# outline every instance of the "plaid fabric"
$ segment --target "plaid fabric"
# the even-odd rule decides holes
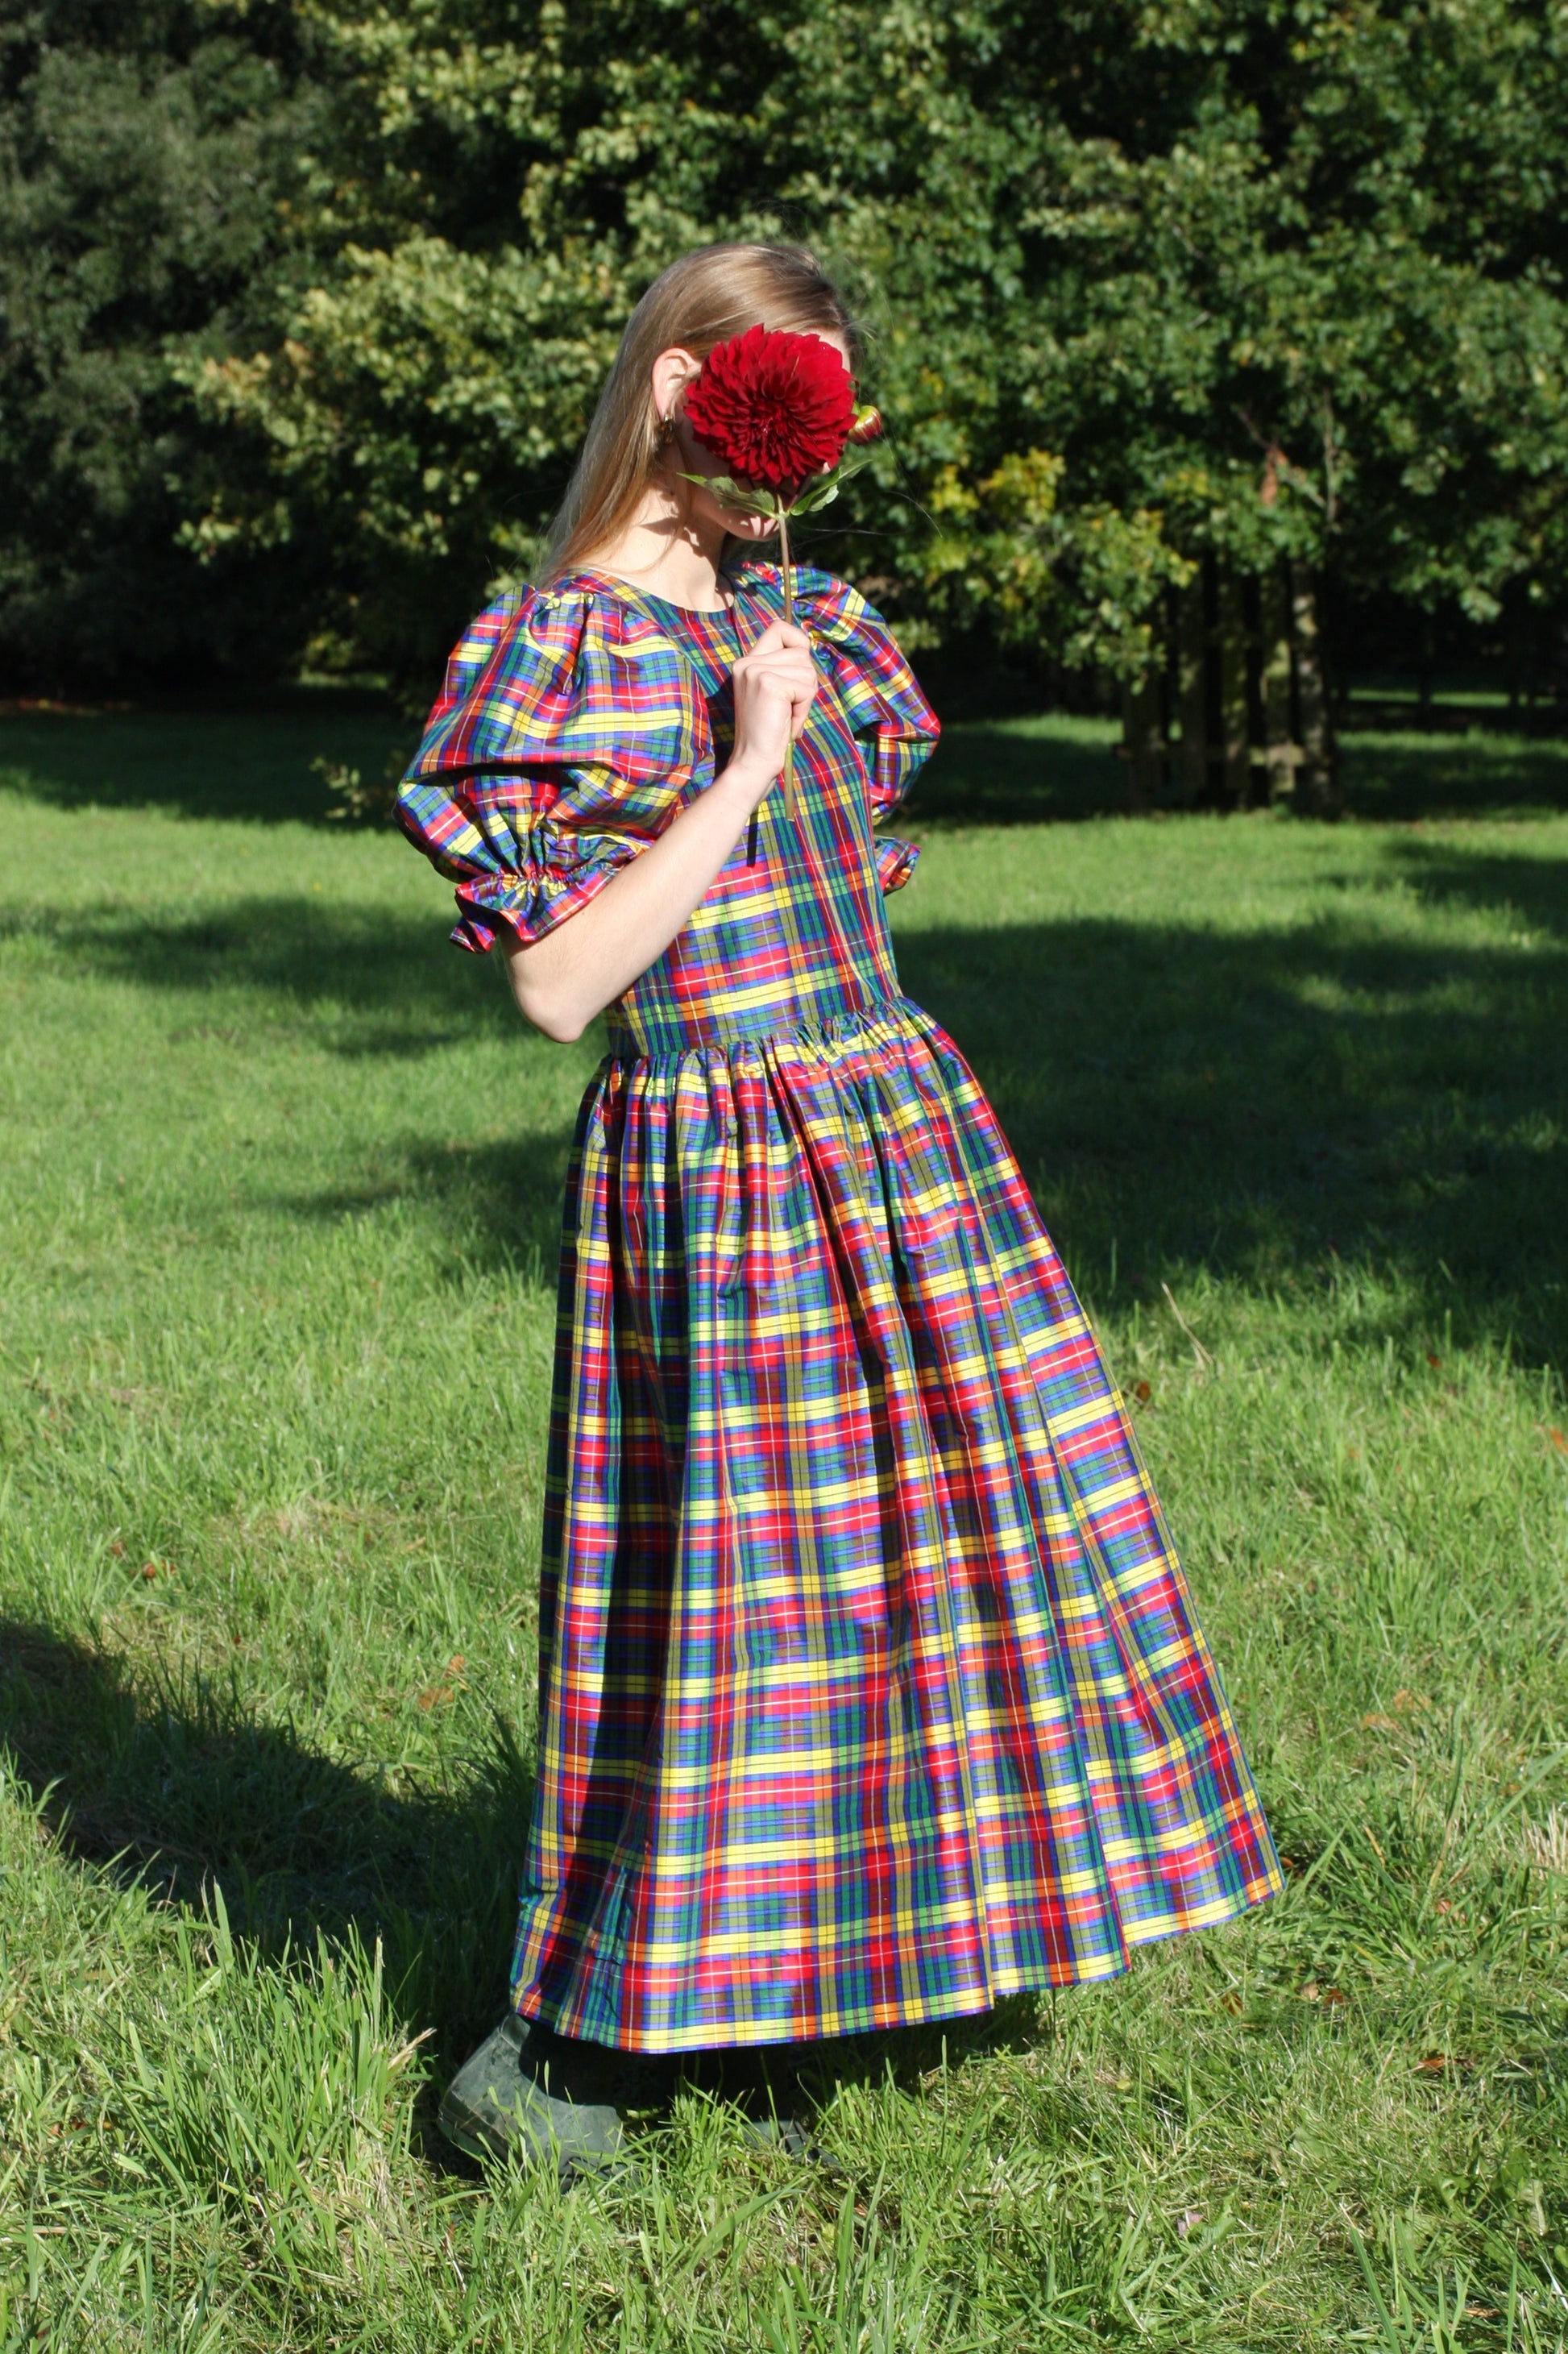
[[[727,749],[731,720],[726,692],[705,693],[683,647],[685,615],[599,575],[580,574],[566,588],[503,599],[478,618],[452,654],[444,687],[399,797],[398,820],[416,844],[458,885],[458,944],[483,953],[493,946],[497,920],[531,940],[579,909],[711,781]],[[832,725],[825,703],[799,759],[820,768],[847,734],[852,767],[869,779],[872,815],[881,817],[901,799],[935,738],[937,724],[883,622],[853,590],[819,572],[797,570],[799,617],[813,635],[832,691]],[[777,574],[762,567],[740,576],[747,642],[777,614]],[[733,862],[720,892],[746,888],[756,910],[777,898],[778,868],[750,859]],[[891,838],[876,845],[884,888],[906,882],[918,853]],[[833,857],[845,817],[821,804],[817,854]],[[729,975],[721,991],[727,1003],[737,976]],[[889,960],[885,986],[896,989]]]
[[[611,1052],[584,1101],[567,1186],[544,1542],[540,1772],[513,1975],[517,2007],[568,2033],[647,2052],[804,2039],[980,2010],[1009,1991],[1109,1976],[1139,1943],[1226,1919],[1279,1889],[1279,1871],[1227,1708],[1118,1393],[988,1104],[953,1044],[897,991],[872,830],[935,739],[936,725],[879,618],[843,585],[809,575],[802,604],[824,681],[798,761],[799,825],[785,827],[775,794],[682,936],[610,1013]],[[730,663],[778,603],[776,573],[741,574],[738,619],[690,615],[591,577],[487,616],[461,649],[405,798],[405,823],[459,882],[465,942],[482,946],[497,917],[533,936],[587,899],[723,761]]]

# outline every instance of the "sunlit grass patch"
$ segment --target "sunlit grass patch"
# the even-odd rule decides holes
[[[232,756],[232,723],[159,722],[187,771],[164,784],[129,718],[90,722],[108,791],[37,792],[54,752],[28,738],[29,791],[1,798],[0,1742],[0,2347],[697,2349],[1394,2349],[1541,2354],[1568,2343],[1568,1411],[1565,1407],[1568,822],[1305,826],[1273,819],[942,826],[895,913],[906,985],[952,1029],[994,1097],[1128,1395],[1288,1865],[1284,1900],[1229,1931],[1145,1950],[1113,1985],[1008,2003],[991,2020],[824,2052],[816,2127],[833,2167],[801,2168],[747,2147],[721,2103],[694,2085],[639,2134],[637,2175],[566,2192],[535,2173],[476,2177],[433,2133],[434,2093],[499,2010],[530,1791],[539,1495],[556,1194],[591,1044],[556,1050],[520,1029],[495,972],[446,948],[445,891],[396,840],[227,808],[204,766]],[[289,716],[238,746],[241,778],[292,777],[302,745]]]

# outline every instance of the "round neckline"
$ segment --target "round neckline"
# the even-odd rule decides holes
[[[738,598],[734,582],[727,574],[723,576],[732,589],[732,597],[729,602],[710,609],[692,608],[673,599],[662,597],[621,577],[604,572],[594,575],[619,592],[686,619],[703,622],[736,618],[738,610]]]

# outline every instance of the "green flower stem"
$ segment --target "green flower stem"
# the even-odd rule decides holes
[[[784,621],[788,624],[793,624],[794,608],[788,525],[789,510],[779,501],[778,514]],[[787,744],[782,772],[784,793],[784,810],[787,822],[793,824],[796,819],[796,802],[794,777],[793,737]]]
[[[867,461],[869,451],[846,453],[834,470],[810,480],[788,505],[775,492],[737,483],[732,478],[683,472],[680,477],[709,491],[723,503],[774,520],[779,527],[784,620],[792,624],[795,617],[788,525],[791,514],[813,512],[837,498],[840,485]],[[793,741],[787,748],[782,773],[785,816],[793,824],[796,815]]]

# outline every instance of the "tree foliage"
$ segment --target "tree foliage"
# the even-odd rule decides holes
[[[229,660],[285,652],[288,587],[247,566],[243,580],[202,574],[178,545],[183,524],[220,492],[230,451],[205,425],[177,377],[175,354],[247,345],[270,331],[291,143],[319,100],[291,82],[287,52],[172,0],[39,0],[0,29],[0,644],[22,671],[67,675],[82,661],[100,673],[174,663],[197,643]]]
[[[1288,553],[1364,589],[1491,617],[1508,597],[1558,603],[1566,589],[1568,20],[1545,0],[142,0],[118,8],[40,0],[5,46],[0,273],[8,336],[0,370],[4,632],[12,648],[111,648],[113,586],[158,582],[168,630],[232,656],[242,610],[270,645],[285,615],[318,658],[420,674],[489,582],[527,571],[629,305],[667,260],[714,235],[803,237],[838,270],[871,328],[868,381],[894,431],[821,537],[823,555],[875,583],[916,642],[991,637],[1135,674],[1148,656],[1153,601],[1207,549],[1246,567]]]

